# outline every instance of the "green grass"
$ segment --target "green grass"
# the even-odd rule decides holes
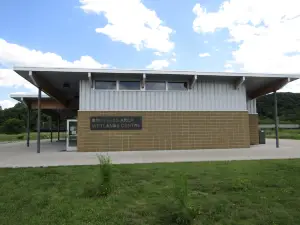
[[[259,124],[272,124],[276,123],[274,121],[274,119],[266,118],[265,119],[261,119],[259,120]],[[279,121],[280,119],[280,124],[297,124],[300,122],[298,121],[294,121],[282,120],[280,117]]]
[[[23,141],[27,139],[27,133],[17,134],[1,134],[0,132],[0,142],[6,142],[19,141]],[[41,139],[50,139],[50,132],[41,132]],[[36,140],[37,138],[37,133],[35,132],[31,132],[30,135],[30,139],[32,140]],[[53,139],[57,139],[58,134],[56,133],[58,132],[53,132]],[[63,138],[65,137],[65,132],[60,132],[60,137]]]
[[[51,224],[55,225],[70,224],[74,225],[89,224],[139,224],[166,224],[158,218],[167,213],[161,209],[171,207],[173,204],[171,199],[174,182],[180,173],[187,176],[188,202],[198,213],[194,224],[213,225],[247,225],[262,224],[283,225],[300,224],[300,160],[264,160],[256,161],[218,162],[194,163],[145,164],[127,165],[113,165],[113,191],[106,197],[88,197],[83,193],[96,182],[99,170],[97,166],[85,166],[17,169],[0,169],[0,205],[1,219],[0,224],[10,225],[27,224]]]
[[[279,129],[279,138],[284,139],[291,139],[300,140],[300,129]],[[265,129],[267,139],[268,138],[276,138],[274,129]]]

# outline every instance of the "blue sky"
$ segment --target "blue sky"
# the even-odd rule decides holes
[[[1,0],[0,7],[0,103],[3,107],[13,106],[14,102],[9,99],[9,93],[16,92],[31,92],[36,90],[13,73],[11,69],[14,65],[39,66],[108,67],[127,69],[137,68],[210,71],[300,73],[299,59],[300,43],[300,32],[293,29],[300,25],[297,12],[293,9],[300,4],[295,0],[289,0],[290,6],[283,6],[278,3],[285,3],[280,0],[275,4],[269,0],[263,2],[246,0],[217,1],[199,0],[109,0],[64,0],[41,1],[37,0]],[[294,92],[299,88],[298,84],[291,87]],[[285,19],[286,25],[278,25]]]

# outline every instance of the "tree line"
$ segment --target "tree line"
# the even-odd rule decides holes
[[[25,132],[27,123],[27,107],[25,104],[21,103],[17,103],[14,107],[10,108],[4,109],[0,106],[0,133],[12,134],[16,134],[20,133]],[[37,110],[31,110],[30,117],[30,128],[31,132],[36,130],[37,120]],[[50,120],[49,116],[43,113],[41,113],[41,121],[42,121],[46,122]],[[56,127],[56,121],[53,121],[53,126]]]
[[[278,92],[277,95],[278,117],[279,116],[280,123],[287,123],[300,124],[300,93],[282,93]],[[257,99],[257,111],[260,119],[260,123],[274,123],[274,95],[272,94],[267,94],[269,95],[262,96]]]

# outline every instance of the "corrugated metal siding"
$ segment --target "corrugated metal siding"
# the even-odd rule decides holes
[[[237,90],[233,89],[233,84],[221,82],[205,81],[198,81],[192,90],[186,91],[104,91],[91,89],[89,85],[88,81],[80,81],[80,105],[79,110],[112,110],[110,111],[130,110],[137,111],[135,110],[156,111],[160,110],[177,111],[247,111],[246,98],[246,94],[244,86]]]
[[[252,99],[254,100],[247,100],[247,109],[250,115],[251,114],[257,114],[256,103],[256,99]]]

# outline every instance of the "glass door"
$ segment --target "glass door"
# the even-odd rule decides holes
[[[66,150],[69,151],[76,151],[77,149],[77,120],[73,119],[69,119],[71,120],[67,120],[67,126],[66,143]]]

